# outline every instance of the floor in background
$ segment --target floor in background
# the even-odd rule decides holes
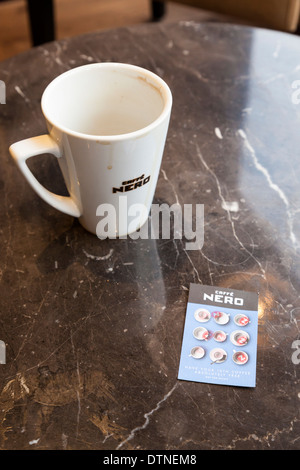
[[[55,0],[56,40],[98,30],[114,28],[147,22],[151,19],[150,0]],[[26,4],[26,0],[11,0],[0,2],[0,61],[13,56],[26,50],[31,47],[30,31],[28,22]],[[162,21],[167,22],[186,20],[204,21],[212,19],[223,19],[227,17],[212,14],[199,9],[184,6],[171,2],[167,6],[167,12]]]

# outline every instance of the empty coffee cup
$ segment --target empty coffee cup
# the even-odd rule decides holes
[[[216,311],[212,313],[212,315],[216,323],[220,325],[224,325],[228,323],[229,321],[229,314],[220,311]]]
[[[172,94],[167,84],[153,72],[131,64],[102,62],[83,65],[67,71],[57,77],[48,85],[43,94],[41,104],[49,133],[17,142],[10,146],[10,153],[30,185],[42,199],[55,208],[67,214],[78,218],[83,227],[101,239],[123,237],[139,229],[147,221],[156,187],[164,149],[172,105]],[[26,164],[26,160],[37,155],[48,153],[53,154],[57,159],[70,196],[55,194],[40,184]]]
[[[193,347],[190,354],[193,358],[198,359],[204,358],[205,352],[204,348],[197,346],[198,347]]]
[[[223,363],[227,358],[227,354],[225,350],[220,348],[216,348],[212,350],[211,349],[209,356],[213,364],[214,363]]]
[[[207,340],[209,337],[209,332],[206,328],[202,327],[196,327],[198,328],[194,329],[193,334],[194,337],[199,340]]]
[[[206,322],[210,320],[211,315],[209,311],[205,309],[197,309],[194,314],[194,318],[199,322]]]

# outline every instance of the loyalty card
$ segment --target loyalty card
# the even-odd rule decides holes
[[[255,387],[256,381],[257,335],[258,321],[258,294],[254,292],[246,292],[232,289],[194,284],[191,284],[189,292],[179,369],[178,378],[183,380],[224,385],[251,387]]]

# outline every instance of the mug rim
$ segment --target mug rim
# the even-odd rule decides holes
[[[46,121],[48,122],[54,127],[64,133],[81,139],[85,139],[104,143],[110,141],[114,142],[138,138],[150,132],[162,123],[170,113],[173,99],[170,88],[164,80],[152,71],[136,65],[126,63],[110,62],[96,62],[98,63],[85,64],[71,69],[59,75],[50,82],[45,89],[42,95],[41,102],[41,108]],[[47,94],[49,93],[52,87],[68,75],[79,73],[83,69],[94,68],[114,68],[135,70],[137,72],[143,75],[143,77],[148,76],[160,84],[160,88],[156,89],[159,91],[164,102],[162,111],[156,119],[146,126],[140,129],[128,133],[108,135],[99,135],[82,133],[71,129],[58,123],[49,117],[47,112],[46,105]]]

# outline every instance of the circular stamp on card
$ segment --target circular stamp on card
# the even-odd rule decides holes
[[[250,337],[248,333],[244,331],[238,330],[236,330],[232,332],[230,336],[230,340],[234,345],[239,346],[243,346],[247,345],[250,339]]]

